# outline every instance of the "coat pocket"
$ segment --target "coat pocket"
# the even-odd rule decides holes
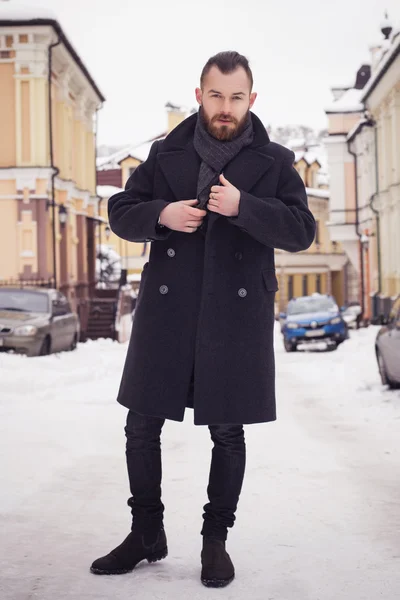
[[[275,269],[267,269],[262,271],[262,274],[266,289],[269,292],[276,292],[279,290],[277,276],[276,278],[276,273]]]

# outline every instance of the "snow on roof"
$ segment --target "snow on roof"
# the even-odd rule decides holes
[[[390,45],[389,43],[385,49],[384,47],[379,63],[365,87],[361,91],[361,95],[360,99],[363,101],[368,97],[370,93],[375,87],[382,75],[384,70],[400,51],[400,29],[393,34]]]
[[[307,186],[306,190],[307,196],[310,196],[318,198],[329,199],[330,195],[330,191],[325,189],[308,188]]]
[[[0,20],[26,20],[45,19],[58,20],[57,15],[51,10],[36,5],[30,6],[25,6],[23,5],[17,6],[0,2]]]
[[[364,109],[361,99],[363,92],[363,90],[353,88],[347,90],[338,100],[333,102],[333,103],[324,109],[326,113],[347,113],[362,112]]]
[[[306,141],[304,137],[300,138],[293,138],[289,139],[285,145],[286,146],[292,150],[297,150],[304,149],[305,145],[306,145]]]
[[[111,196],[115,194],[123,191],[123,189],[115,186],[109,185],[98,185],[97,188],[97,195],[101,197],[102,198],[110,198]]]
[[[166,134],[164,133],[141,144],[131,145],[120,150],[111,155],[103,157],[99,157],[97,160],[97,170],[103,170],[116,169],[120,168],[120,162],[129,156],[135,158],[141,162],[144,162],[147,158],[151,147],[154,141],[160,139],[164,139]]]

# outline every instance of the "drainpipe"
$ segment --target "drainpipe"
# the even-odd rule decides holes
[[[53,254],[53,270],[54,288],[57,288],[57,271],[56,248],[56,219],[55,186],[55,178],[59,173],[59,169],[55,166],[54,161],[53,131],[52,114],[52,100],[51,96],[52,84],[51,77],[52,79],[52,50],[61,43],[60,37],[58,36],[57,41],[48,46],[48,108],[49,130],[50,165],[52,170],[51,181],[51,195],[52,217],[52,232]]]
[[[352,155],[354,159],[355,179],[355,223],[356,233],[359,239],[360,266],[361,300],[361,308],[360,323],[363,320],[365,312],[365,292],[364,271],[363,250],[361,240],[362,233],[361,235],[359,228],[359,216],[358,187],[358,169],[357,156],[355,152],[351,149],[351,140],[347,140],[348,152]],[[362,129],[362,125],[360,131],[360,133]]]
[[[380,224],[380,215],[378,210],[374,206],[374,201],[379,193],[379,174],[378,155],[377,132],[376,121],[371,120],[371,125],[374,130],[375,161],[375,193],[371,196],[370,201],[370,207],[376,217],[377,243],[378,275],[378,287],[377,294],[381,294],[382,290],[381,247]]]

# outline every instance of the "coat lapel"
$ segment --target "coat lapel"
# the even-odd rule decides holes
[[[274,158],[264,153],[261,148],[253,148],[249,147],[242,150],[227,166],[224,170],[224,175],[234,186],[243,191],[248,192],[256,185],[259,180],[271,167],[275,161]]]
[[[197,198],[197,186],[200,164],[200,159],[195,150],[192,142],[189,142],[185,148],[158,153],[159,164],[168,184],[177,200],[188,200]]]

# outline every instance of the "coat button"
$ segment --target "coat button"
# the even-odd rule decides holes
[[[247,296],[247,290],[244,288],[240,288],[238,291],[238,295],[243,298]]]
[[[174,249],[170,248],[167,251],[168,256],[172,258],[172,257],[176,256],[174,255],[176,254]]]
[[[242,260],[243,256],[241,252],[236,252],[235,254],[235,258],[238,260]]]
[[[162,295],[164,295],[168,293],[168,291],[169,291],[167,286],[165,285],[161,285],[163,286],[160,286],[159,290]]]

